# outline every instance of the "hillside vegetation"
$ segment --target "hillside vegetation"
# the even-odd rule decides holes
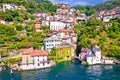
[[[109,0],[105,2],[94,6],[94,8],[98,11],[105,10],[109,10],[114,8],[120,6],[120,0]]]
[[[93,6],[83,6],[78,5],[74,6],[75,9],[80,11],[80,13],[83,13],[87,15],[88,16],[92,15],[92,14],[96,13],[96,11]]]
[[[108,23],[103,23],[103,22],[93,18],[92,18],[88,20],[86,24],[79,24],[74,27],[74,31],[78,34],[78,48],[77,52],[79,53],[82,47],[86,47],[90,48],[90,46],[95,45],[96,45],[100,46],[102,50],[102,54],[105,56],[111,57],[118,58],[120,59],[120,19],[115,20],[111,22],[113,25],[109,27],[106,27],[102,25],[106,24]],[[97,26],[100,26],[98,29]]]
[[[43,1],[45,2],[40,3],[36,3],[30,0],[2,0],[2,2],[0,4],[6,3],[10,3],[14,4],[18,6],[23,6],[28,10],[26,11],[31,13],[40,12],[49,12],[50,14],[54,14],[55,11],[56,13],[56,9],[60,6],[53,5],[52,2],[51,2],[47,0]]]
[[[32,27],[30,26],[25,26],[24,28],[20,25],[17,26],[13,25],[10,26],[6,25],[0,24],[0,52],[2,55],[2,57],[4,57],[8,56],[7,53],[14,50],[19,50],[19,49],[32,47],[36,49],[40,49],[43,45],[43,41],[46,37],[47,33],[46,31],[48,31],[44,29],[42,33],[36,33],[34,30],[33,25]],[[34,23],[32,23],[27,24],[30,25]],[[25,31],[27,32],[24,32]]]

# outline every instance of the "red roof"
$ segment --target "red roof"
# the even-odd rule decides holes
[[[30,49],[22,49],[19,51],[23,54],[21,55],[25,55],[38,56],[47,56],[48,54],[48,52],[43,50],[35,50],[32,48],[28,48]]]
[[[51,33],[49,34],[47,35],[49,36],[53,36],[55,34]]]
[[[59,32],[71,32],[73,30],[62,29],[64,30],[59,30]]]
[[[35,22],[35,24],[41,24],[41,22]]]
[[[31,56],[47,56],[48,54],[48,52],[47,51],[39,50],[33,50],[31,54]]]
[[[23,53],[25,50],[26,49],[21,49],[19,52]]]
[[[70,36],[75,37],[77,36],[75,35],[77,34],[73,33],[71,34],[70,35]]]
[[[70,37],[64,37],[61,39],[70,39]]]
[[[78,41],[73,41],[71,42],[76,44],[77,42]]]
[[[82,47],[81,52],[85,52],[89,49],[87,48],[83,48]]]
[[[26,49],[21,49],[20,51],[23,55],[27,55],[31,53],[33,50],[33,48],[30,48]]]
[[[66,42],[62,42],[61,45],[68,45],[70,44]]]

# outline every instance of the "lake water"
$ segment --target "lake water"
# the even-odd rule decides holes
[[[8,69],[5,71],[1,73],[0,74],[0,80],[120,80],[120,65],[103,65],[87,66],[83,66],[78,63],[70,62],[63,62],[65,63],[61,63],[52,68],[48,69],[38,70],[34,71],[18,72],[14,72],[14,74],[12,75],[10,74],[10,70]]]

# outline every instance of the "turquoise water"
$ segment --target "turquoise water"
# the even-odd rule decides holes
[[[38,70],[34,71],[20,72],[14,72],[13,76],[12,74],[11,76],[10,71],[9,69],[1,73],[0,74],[0,80],[120,80],[120,65],[103,65],[87,66],[83,66],[78,63],[68,62],[63,62],[65,63],[61,63],[50,69]]]

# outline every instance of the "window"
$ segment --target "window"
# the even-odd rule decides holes
[[[28,63],[28,56],[26,56],[26,63]]]
[[[45,64],[46,63],[43,63],[43,67]]]
[[[39,55],[38,57],[38,62],[39,60]]]
[[[32,57],[32,61],[34,65],[34,57]]]
[[[39,66],[40,66],[39,62],[38,65]]]

